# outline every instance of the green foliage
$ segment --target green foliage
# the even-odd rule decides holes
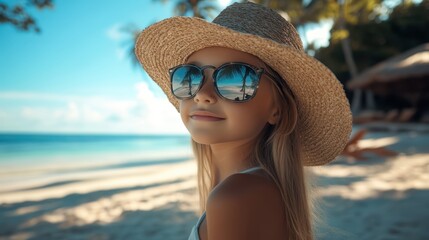
[[[217,6],[217,0],[175,0],[174,15],[179,16],[188,16],[197,17],[205,19],[213,19],[217,14],[220,10]],[[165,3],[171,0],[151,0],[154,2],[158,2]]]
[[[340,29],[336,30],[332,30],[331,33],[331,39],[333,43],[336,43],[342,40],[343,39],[348,38],[350,34],[348,30],[344,29]]]
[[[34,7],[40,10],[47,8],[53,8],[53,0],[28,0],[26,6],[19,4],[14,5],[16,6],[9,6],[8,4],[0,2],[0,24],[12,24],[16,28],[20,30],[27,31],[33,30],[36,32],[40,32],[40,29],[37,24],[35,19],[29,14],[28,14],[26,9],[29,7]]]
[[[326,19],[337,19],[340,15],[340,6],[338,0],[283,0],[255,0],[255,2],[264,5],[268,4],[269,7],[273,9],[285,11],[289,16],[292,23],[296,26],[309,23],[316,23]],[[344,0],[344,15],[346,22],[355,24],[359,22],[366,22],[377,17],[379,14],[378,9],[382,2],[382,0]]]
[[[354,24],[362,23],[370,21],[378,17],[379,16],[378,7],[382,4],[382,0],[352,0],[350,1],[346,1],[345,5],[344,3],[345,16],[344,16],[347,23]]]
[[[421,44],[429,42],[429,33],[428,29],[429,23],[429,0],[425,0],[419,4],[402,4],[395,7],[386,20],[383,21],[378,18],[365,22],[357,24],[348,23],[346,27],[348,29],[354,58],[359,72],[361,72],[377,63],[407,50]],[[351,77],[343,56],[341,42],[335,41],[337,36],[332,34],[329,46],[317,50],[314,56],[328,66],[337,76],[341,82],[345,83]]]
[[[308,23],[314,23],[320,21],[321,19],[332,18],[336,13],[337,4],[335,0],[312,0],[308,1],[300,0],[269,0],[271,1],[263,0],[256,0],[253,2],[263,5],[267,6],[273,9],[283,11],[287,13],[289,17],[292,24],[296,26]]]

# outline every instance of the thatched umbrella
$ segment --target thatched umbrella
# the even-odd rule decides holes
[[[414,106],[420,101],[429,101],[429,43],[426,43],[380,63],[371,68],[352,80],[348,82],[347,87],[350,89],[368,89],[376,94],[385,95],[396,95],[404,98],[410,101]]]

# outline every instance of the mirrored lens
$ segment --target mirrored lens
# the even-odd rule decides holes
[[[173,94],[177,97],[182,98],[188,98],[194,96],[200,85],[203,78],[200,69],[194,66],[181,66],[173,72],[171,77]]]
[[[231,100],[236,101],[240,101],[247,100],[253,97],[257,88],[259,80],[256,71],[248,66],[238,64],[233,64],[220,68],[216,76],[216,82],[219,93],[224,97]]]

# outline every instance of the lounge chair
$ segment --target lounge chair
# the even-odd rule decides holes
[[[391,109],[393,110],[389,110],[386,114],[383,120],[385,122],[395,122],[397,119],[399,115],[399,110],[397,109]]]
[[[397,120],[397,122],[403,123],[410,122],[413,117],[416,113],[417,110],[414,108],[409,108],[402,110]]]

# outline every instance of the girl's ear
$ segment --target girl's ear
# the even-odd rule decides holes
[[[277,124],[279,117],[280,113],[279,115],[279,109],[278,107],[274,107],[272,112],[268,120],[268,123],[272,125],[273,125]]]

